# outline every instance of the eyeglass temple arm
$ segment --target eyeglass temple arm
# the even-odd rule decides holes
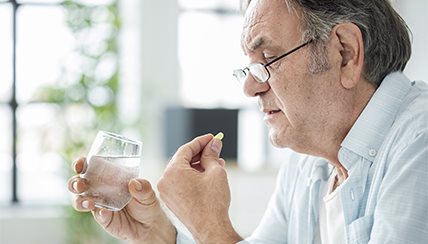
[[[269,62],[263,65],[266,67],[288,55],[292,53],[309,44],[315,40],[313,39],[310,40],[302,44],[287,52],[277,57]]]

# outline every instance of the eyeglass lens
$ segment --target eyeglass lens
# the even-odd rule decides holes
[[[259,63],[256,63],[249,66],[250,73],[252,74],[252,75],[257,81],[262,83],[267,81],[269,74],[263,64]]]

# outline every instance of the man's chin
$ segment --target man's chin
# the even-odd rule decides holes
[[[269,139],[272,145],[277,148],[287,148],[287,144],[285,142],[285,138],[278,133],[277,133],[278,131],[273,130],[275,129],[270,128],[269,131]]]

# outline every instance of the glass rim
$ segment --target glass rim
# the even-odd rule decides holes
[[[130,139],[122,135],[116,134],[117,133],[101,130],[99,130],[96,137],[106,136],[123,141],[127,143],[135,144],[140,146],[140,147],[142,146],[142,142],[138,140]]]

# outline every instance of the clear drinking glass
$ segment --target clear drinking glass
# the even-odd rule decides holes
[[[80,176],[87,180],[88,188],[85,194],[91,196],[94,200],[96,207],[104,208],[115,211],[121,210],[131,200],[131,196],[128,190],[128,184],[130,180],[139,176],[140,165],[142,149],[142,142],[131,140],[120,135],[109,132],[99,131],[90,149],[87,159],[87,168]]]

